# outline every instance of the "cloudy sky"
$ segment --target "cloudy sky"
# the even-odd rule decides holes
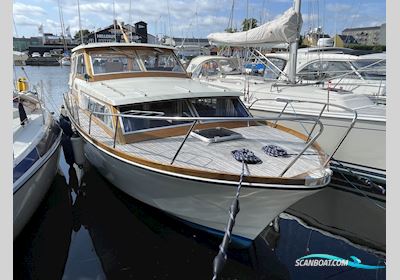
[[[148,23],[148,32],[154,34],[164,34],[183,37],[194,37],[199,36],[203,37],[212,32],[222,31],[227,28],[233,0],[114,0],[116,18],[121,21],[133,23],[142,20]],[[346,27],[355,27],[380,25],[386,21],[386,0],[303,0],[301,10],[303,18],[303,32],[311,28],[322,26],[325,31],[330,34],[339,33]],[[59,12],[58,5],[61,4],[65,27],[70,26],[72,36],[78,29],[78,15],[77,0],[14,0],[13,9],[13,15],[15,26],[14,35],[23,36],[38,36],[38,27],[43,24],[44,32],[61,33]],[[233,15],[234,27],[240,28],[242,20],[248,16],[263,22],[274,19],[293,5],[293,0],[236,0]],[[110,25],[113,19],[113,0],[80,0],[80,5],[82,28],[91,30]]]

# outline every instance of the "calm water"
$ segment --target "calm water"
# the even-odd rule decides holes
[[[60,161],[60,171],[42,204],[20,236],[14,241],[14,279],[206,279],[211,279],[212,263],[220,241],[218,237],[191,227],[137,201],[119,191],[104,179],[91,165],[84,171],[68,167],[63,157]],[[385,270],[368,270],[349,267],[295,267],[296,259],[309,254],[329,254],[349,260],[352,255],[369,265],[385,265],[385,209],[385,203],[377,199],[367,198],[352,187],[332,185],[320,192],[293,205],[278,217],[248,246],[233,243],[229,250],[229,259],[223,271],[222,279],[385,279]],[[49,94],[46,105],[56,113],[62,101],[62,95],[67,89],[69,67],[29,67],[25,69],[31,84],[42,80],[45,89]],[[26,76],[19,66],[16,70],[16,76]]]

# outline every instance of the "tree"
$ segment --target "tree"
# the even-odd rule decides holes
[[[244,19],[242,23],[242,31],[246,31],[250,29],[254,28],[258,26],[257,20],[253,18],[248,18],[250,19]]]
[[[82,36],[84,37],[90,34],[90,31],[86,29],[83,29],[82,32]],[[79,30],[75,33],[74,38],[75,40],[80,39],[80,32]]]
[[[233,28],[227,28],[226,27],[225,32],[229,33],[233,33],[237,32],[237,29]]]

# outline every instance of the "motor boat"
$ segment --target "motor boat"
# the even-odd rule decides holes
[[[66,56],[62,57],[60,61],[60,65],[65,66],[71,66],[71,58],[69,57]]]
[[[60,149],[61,131],[51,113],[46,110],[37,93],[27,90],[27,87],[19,85],[20,91],[15,91],[13,95],[13,237],[16,238],[30,219],[36,210],[46,194],[58,170],[58,165]]]
[[[83,140],[83,150],[87,159],[109,181],[116,187],[134,198],[187,222],[219,232],[225,231],[229,206],[240,183],[240,210],[232,235],[253,240],[272,219],[293,203],[316,192],[328,184],[330,180],[329,158],[316,142],[323,129],[319,120],[310,118],[316,126],[313,134],[305,135],[280,125],[281,118],[254,118],[240,99],[241,93],[203,84],[189,78],[174,52],[174,47],[134,43],[91,43],[73,48],[71,58],[72,64],[69,84],[70,90],[64,96],[65,109],[74,128]],[[289,121],[300,121],[298,117]]]
[[[28,59],[28,55],[26,53],[17,51],[13,51],[13,61],[15,66],[22,66],[26,65],[26,60]]]

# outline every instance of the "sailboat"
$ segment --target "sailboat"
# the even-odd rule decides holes
[[[29,91],[24,81],[21,78],[18,83],[19,91],[15,90],[13,96],[13,235],[14,239],[18,236],[40,204],[48,190],[58,169],[58,163],[60,152],[61,130],[57,124],[52,114],[45,109],[44,105],[36,93]]]

